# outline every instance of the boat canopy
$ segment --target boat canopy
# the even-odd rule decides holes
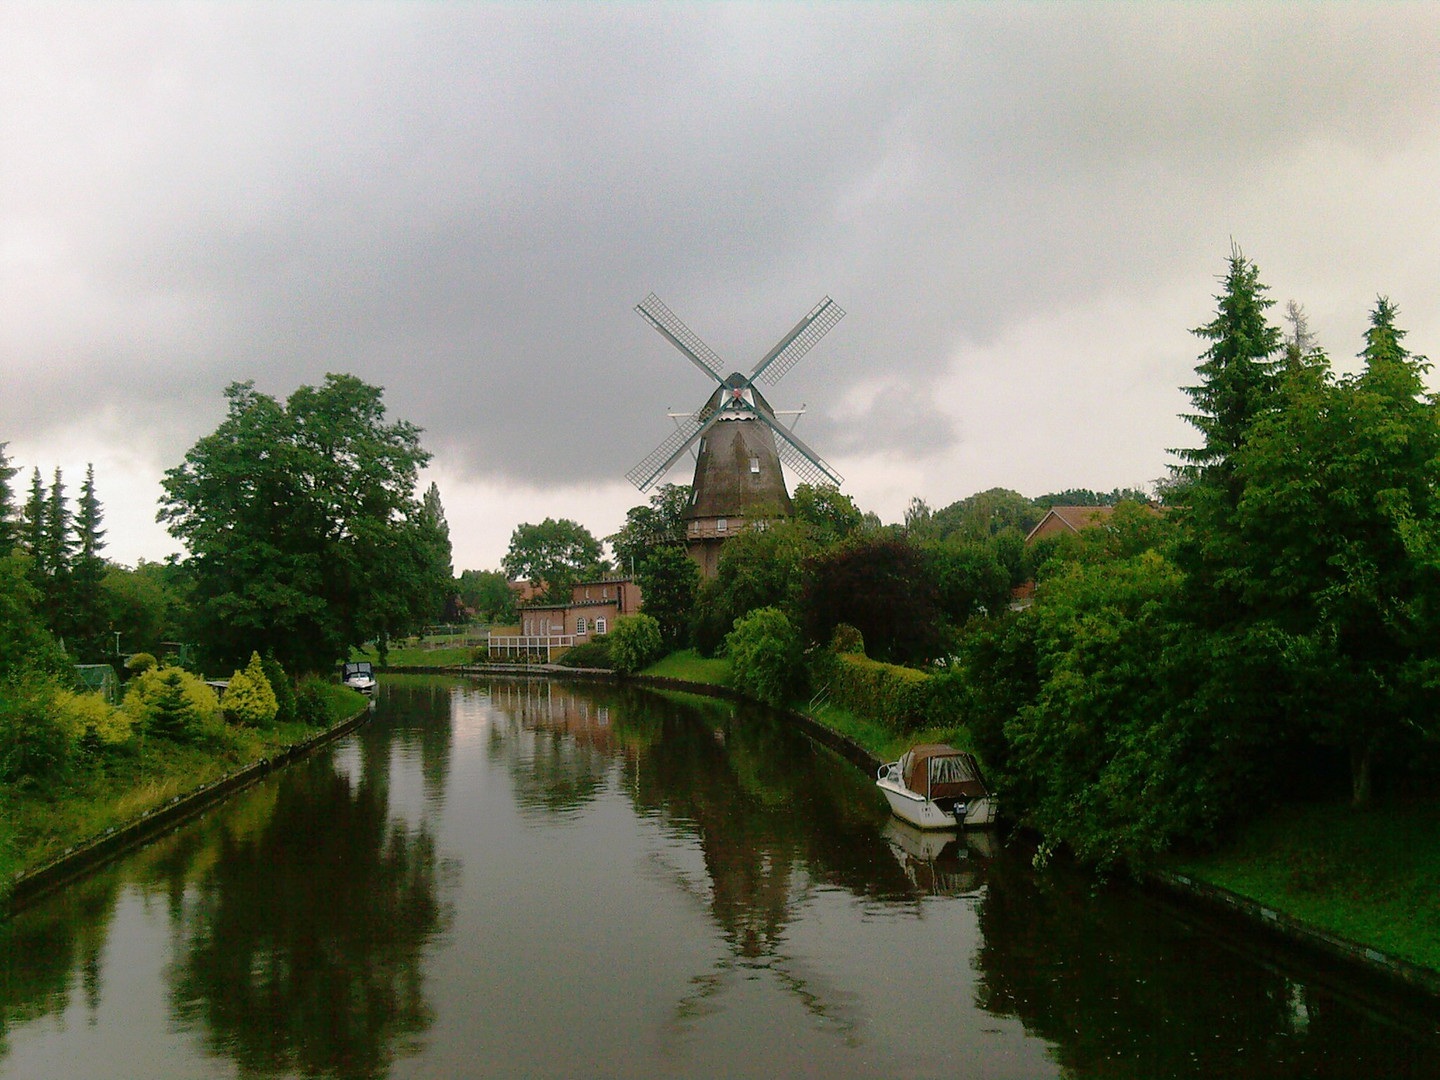
[[[356,674],[373,675],[372,663],[368,661],[357,661],[343,663],[343,673],[342,677],[347,678]]]
[[[973,755],[944,744],[922,744],[914,747],[900,757],[899,766],[905,787],[930,799],[951,798],[975,798],[987,795],[988,791],[981,777],[978,765]]]

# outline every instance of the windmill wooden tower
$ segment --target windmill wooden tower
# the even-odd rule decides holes
[[[746,374],[736,371],[726,374],[724,362],[652,293],[635,308],[655,329],[718,385],[697,411],[677,416],[677,429],[626,475],[643,493],[661,479],[681,456],[698,443],[691,501],[685,514],[688,552],[707,576],[714,575],[722,543],[754,520],[788,515],[792,508],[780,464],[805,483],[841,485],[842,479],[835,470],[777,419],[775,411],[754,384],[759,377],[773,386],[846,314],[826,296]]]

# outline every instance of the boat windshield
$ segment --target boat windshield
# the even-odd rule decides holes
[[[932,785],[975,781],[979,779],[966,758],[958,756],[932,757],[929,762],[929,777]]]

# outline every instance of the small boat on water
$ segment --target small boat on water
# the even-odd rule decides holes
[[[372,664],[368,661],[345,662],[342,672],[342,683],[351,688],[368,695],[374,693],[377,685],[373,672]]]
[[[991,826],[996,821],[997,801],[985,784],[974,755],[943,744],[922,744],[911,748],[896,761],[881,766],[877,773],[877,785],[885,795],[892,811],[899,818],[923,829]]]

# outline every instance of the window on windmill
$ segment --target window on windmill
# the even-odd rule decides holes
[[[576,619],[576,630],[575,632],[577,636],[583,636],[587,633],[585,617],[581,616]]]
[[[724,517],[717,520],[716,528],[717,532],[724,532],[728,531],[728,521]]]
[[[594,622],[594,630],[596,635],[602,635],[606,633],[606,619],[602,617],[597,617]]]
[[[758,455],[751,455],[749,460],[750,462],[750,472],[757,475],[760,471],[760,460]]]

